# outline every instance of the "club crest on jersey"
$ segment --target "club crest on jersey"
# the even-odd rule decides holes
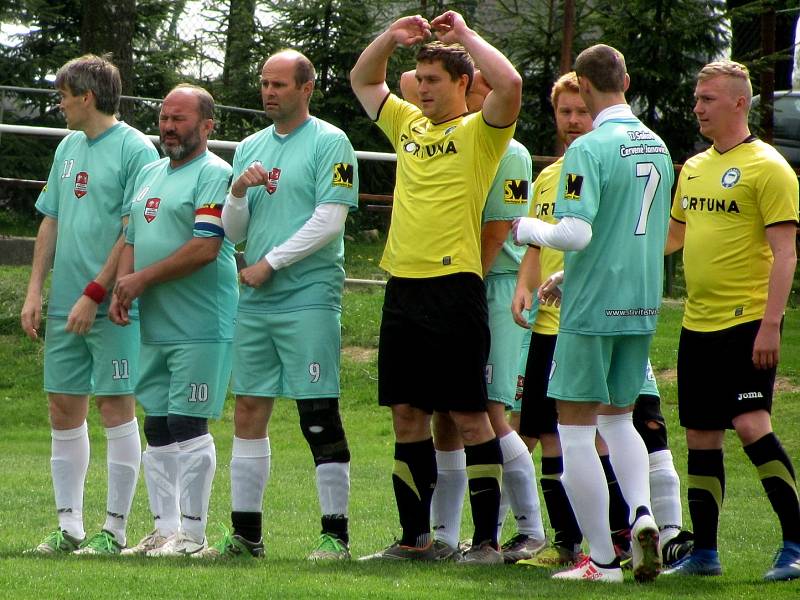
[[[160,198],[149,198],[146,202],[143,214],[146,222],[150,223],[156,218],[158,209],[160,204],[161,200]]]
[[[529,197],[529,183],[527,179],[506,179],[504,182],[504,202],[508,204],[526,204]]]
[[[354,169],[352,164],[344,163],[337,163],[333,165],[332,186],[349,188],[353,188],[354,174]]]
[[[574,200],[579,201],[580,199],[583,180],[583,176],[572,173],[568,173],[566,179],[564,198],[568,200]]]
[[[723,175],[721,179],[721,185],[725,188],[732,188],[737,184],[741,177],[741,172],[738,168],[732,167],[727,170]]]
[[[272,170],[268,172],[268,180],[266,185],[266,189],[269,194],[273,194],[277,189],[281,173],[281,169],[277,168],[272,168]]]
[[[81,171],[75,175],[74,193],[77,198],[81,198],[86,195],[88,189],[88,185],[89,177],[87,172]]]

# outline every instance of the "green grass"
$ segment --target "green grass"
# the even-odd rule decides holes
[[[21,556],[22,550],[39,541],[56,524],[49,470],[49,429],[41,376],[42,345],[23,338],[15,325],[28,270],[0,267],[0,356],[4,368],[0,372],[0,591],[13,598],[229,598],[251,596],[274,598],[516,598],[529,596],[607,598],[611,590],[602,586],[556,583],[543,572],[516,567],[466,568],[456,565],[428,565],[351,563],[316,565],[304,560],[318,536],[319,516],[310,454],[297,425],[296,409],[290,401],[278,401],[271,424],[272,474],[265,497],[264,518],[267,559],[258,563],[210,565],[193,562],[80,558],[42,559]],[[393,437],[389,412],[376,406],[376,343],[383,290],[355,289],[345,293],[343,318],[342,407],[352,453],[351,530],[353,554],[359,556],[388,544],[399,531],[391,484]],[[721,525],[721,556],[726,572],[722,578],[682,580],[661,579],[651,586],[628,584],[613,588],[615,598],[746,598],[769,594],[769,598],[797,598],[800,582],[765,586],[760,580],[779,542],[779,528],[753,469],[731,434],[726,443],[728,485]],[[800,387],[800,310],[787,312],[780,392],[775,399],[774,426],[793,459],[800,457],[800,407],[796,401]],[[664,309],[652,351],[678,472],[686,473],[686,453],[682,430],[678,427],[674,370],[682,305],[672,302]],[[228,524],[230,505],[229,467],[233,403],[229,401],[222,419],[211,426],[217,445],[218,465],[210,511],[209,537],[218,538],[217,524]],[[85,523],[90,532],[102,525],[105,496],[105,442],[95,409],[89,419],[92,453],[85,498]],[[129,525],[129,538],[136,540],[152,528],[141,477]],[[461,534],[469,534],[469,510]]]

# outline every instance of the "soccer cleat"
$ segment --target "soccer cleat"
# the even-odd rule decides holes
[[[40,555],[69,554],[77,550],[84,540],[79,540],[68,534],[63,529],[57,529],[46,536],[43,541],[34,548],[26,550],[23,554]]]
[[[666,543],[662,549],[662,554],[663,564],[667,567],[671,567],[675,565],[688,554],[691,552],[694,544],[694,535],[689,531],[680,531],[677,535]]]
[[[77,555],[102,555],[107,556],[120,554],[123,548],[117,541],[114,535],[110,531],[102,530],[90,538],[88,538],[81,544],[80,548],[73,553]]]
[[[213,560],[222,559],[234,559],[263,558],[265,554],[263,540],[256,542],[251,542],[237,534],[232,534],[227,528],[223,527],[223,537],[215,544],[197,552],[191,555],[192,558]]]
[[[639,583],[654,581],[661,571],[662,559],[659,541],[659,532],[658,527],[651,515],[647,513],[640,516],[634,523],[631,530],[631,538],[632,564],[634,579]]]
[[[530,566],[544,568],[556,568],[573,566],[582,561],[585,557],[578,546],[571,549],[561,546],[552,545],[545,548],[529,559],[522,559],[516,562],[517,565]]]
[[[664,571],[662,574],[666,576],[680,575],[685,576],[717,576],[722,575],[722,568],[716,550],[707,550],[694,548],[671,568]]]
[[[205,538],[200,542],[195,541],[179,531],[168,537],[167,541],[160,547],[146,552],[146,557],[165,557],[188,556],[198,553],[207,548],[207,544]]]
[[[416,561],[433,561],[437,560],[435,550],[432,542],[423,547],[417,547],[401,545],[399,541],[396,541],[385,549],[373,554],[361,557],[359,561],[374,560],[386,560],[393,561],[397,560]]]
[[[783,547],[777,551],[773,565],[766,573],[764,577],[764,581],[787,581],[800,578],[800,544],[785,541]]]
[[[462,560],[462,554],[459,549],[451,546],[445,542],[440,540],[434,540],[433,545],[434,556],[433,560],[438,561],[450,561],[457,562]]]
[[[121,555],[126,556],[140,556],[145,555],[150,551],[161,547],[167,542],[168,538],[160,533],[158,529],[155,529],[140,540],[138,544],[132,547],[122,549]]]
[[[597,581],[605,583],[623,583],[623,577],[622,569],[619,567],[601,567],[592,561],[589,556],[585,556],[580,562],[571,568],[563,571],[558,572],[552,575],[553,579],[561,580],[586,581]]]
[[[349,560],[351,557],[348,545],[338,538],[328,533],[323,533],[320,537],[317,546],[307,558],[313,561],[336,560]]]
[[[483,565],[487,565],[504,564],[503,556],[494,543],[490,540],[486,540],[477,545],[473,544],[463,555],[460,564]]]
[[[505,563],[512,564],[523,559],[530,559],[545,547],[546,543],[546,539],[538,539],[528,535],[520,533],[506,541],[501,547],[501,552]]]

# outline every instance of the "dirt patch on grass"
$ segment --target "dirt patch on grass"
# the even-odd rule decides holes
[[[781,376],[777,376],[775,381],[774,392],[779,393],[785,392],[792,393],[800,393],[800,385],[795,385],[789,377]],[[673,368],[656,371],[656,378],[659,383],[664,382],[677,382],[677,369]]]
[[[361,363],[371,362],[377,355],[377,349],[357,346],[350,346],[342,349],[342,354],[349,359]]]

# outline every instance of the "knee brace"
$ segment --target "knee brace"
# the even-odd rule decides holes
[[[172,444],[176,441],[173,437],[171,433],[168,425],[166,416],[145,416],[143,429],[147,443],[153,447],[157,447],[166,446]]]
[[[667,449],[669,448],[665,421],[660,409],[660,400],[657,396],[645,395],[641,395],[637,400],[633,413],[633,423],[635,428],[642,438],[647,448],[648,454]]]
[[[350,461],[350,454],[340,416],[338,398],[327,398],[323,399],[301,400],[297,402],[301,430],[310,447],[315,465],[330,463],[345,463]]]
[[[170,414],[167,417],[167,423],[169,427],[169,431],[176,442],[184,442],[199,437],[208,433],[208,422],[207,418],[186,416],[182,415]]]

